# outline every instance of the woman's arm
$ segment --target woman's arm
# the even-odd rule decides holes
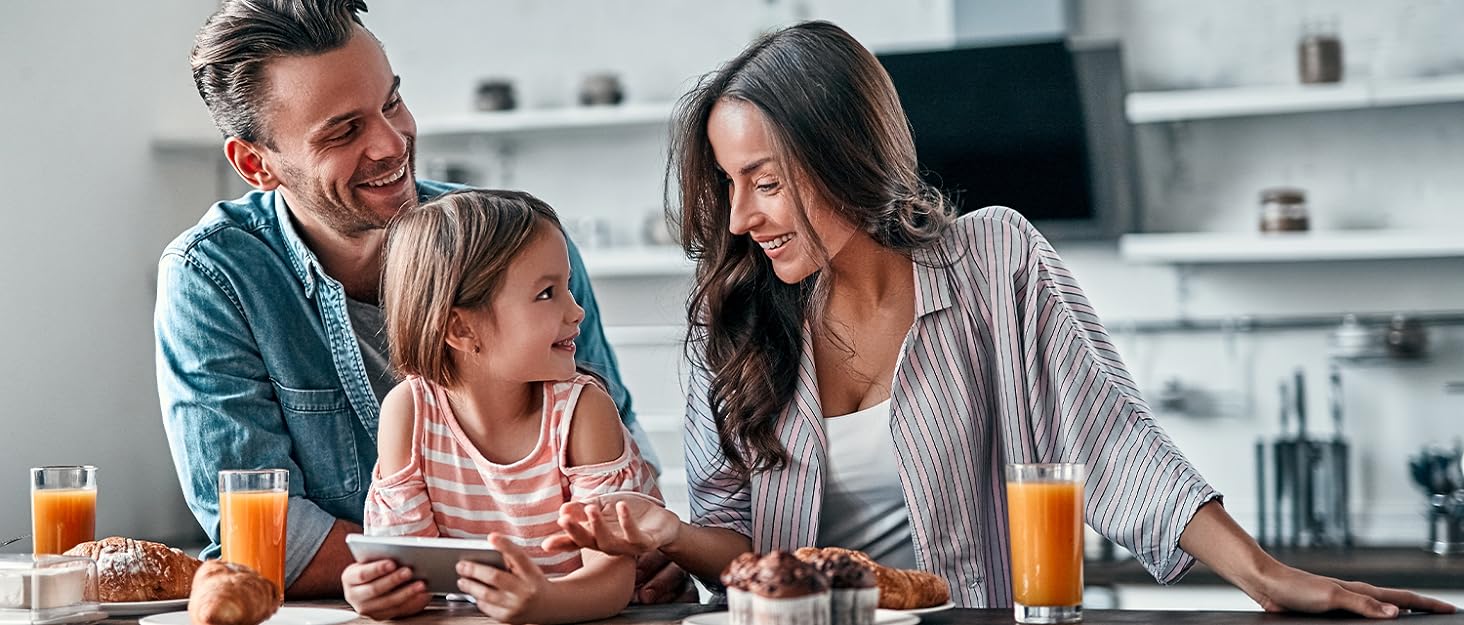
[[[550,551],[562,551],[582,548],[595,550],[610,554],[634,556],[658,550],[683,569],[705,580],[716,580],[729,562],[739,555],[752,549],[750,538],[725,528],[705,527],[683,522],[675,514],[649,499],[611,494],[588,501],[570,502],[561,507],[559,524],[566,533],[546,540],[544,548]]]
[[[752,550],[751,539],[729,529],[701,527],[684,523],[679,523],[678,538],[661,549],[671,560],[692,574],[703,579],[717,579],[729,563],[739,555]]]
[[[1211,501],[1198,510],[1180,537],[1181,548],[1212,568],[1223,578],[1243,591],[1268,612],[1294,611],[1305,612],[1324,612],[1332,610],[1346,610],[1370,618],[1393,618],[1402,608],[1441,613],[1454,613],[1455,607],[1447,603],[1402,590],[1379,588],[1365,583],[1339,580],[1315,575],[1283,564],[1266,553],[1228,514],[1218,501]]]

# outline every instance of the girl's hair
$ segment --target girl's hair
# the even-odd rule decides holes
[[[728,183],[719,172],[707,130],[711,110],[720,101],[740,101],[756,107],[765,118],[798,218],[797,229],[826,266],[829,254],[813,234],[804,206],[815,199],[884,247],[910,257],[915,250],[933,247],[952,220],[952,210],[941,194],[921,181],[910,127],[892,83],[877,59],[844,30],[826,21],[805,22],[762,36],[727,64],[705,76],[678,104],[666,177],[666,214],[698,269],[689,303],[686,353],[693,363],[711,372],[708,402],[719,433],[722,451],[734,469],[742,474],[785,467],[789,453],[776,437],[777,421],[794,396],[805,325],[814,333],[824,332],[818,313],[830,287],[829,280],[817,275],[792,286],[777,279],[765,254],[747,236],[729,236],[730,209]]]
[[[382,294],[391,359],[399,375],[416,375],[441,385],[453,385],[459,380],[446,340],[452,307],[476,309],[489,305],[509,266],[545,223],[562,233],[562,227],[552,207],[530,194],[518,191],[468,189],[451,192],[398,215],[388,227],[382,287]]]

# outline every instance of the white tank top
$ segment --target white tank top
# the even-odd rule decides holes
[[[818,535],[818,546],[836,546],[864,551],[882,565],[910,569],[917,568],[908,514],[905,504],[890,427],[890,399],[855,413],[823,419],[828,441],[824,496]]]

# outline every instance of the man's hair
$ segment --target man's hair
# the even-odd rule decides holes
[[[217,127],[226,138],[230,136],[275,147],[262,117],[268,86],[265,79],[265,69],[271,60],[282,57],[315,55],[338,49],[348,43],[356,25],[363,25],[358,14],[367,10],[364,0],[224,0],[218,11],[207,20],[197,35],[191,54],[191,66],[195,84]]]

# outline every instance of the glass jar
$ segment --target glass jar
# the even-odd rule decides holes
[[[1261,232],[1284,232],[1305,231],[1309,229],[1309,214],[1304,190],[1290,187],[1275,187],[1266,189],[1261,192],[1261,203],[1259,224]]]
[[[1343,76],[1343,58],[1342,45],[1335,19],[1310,21],[1304,25],[1303,35],[1298,45],[1298,65],[1300,81],[1305,84],[1335,83],[1341,81]]]

